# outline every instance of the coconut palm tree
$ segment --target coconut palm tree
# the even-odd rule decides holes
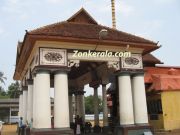
[[[5,80],[8,78],[4,77],[4,73],[0,71],[0,83],[1,83],[5,84]]]

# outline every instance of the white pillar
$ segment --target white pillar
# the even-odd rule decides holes
[[[102,84],[102,93],[103,101],[102,99],[103,107],[103,126],[108,126],[108,112],[107,101],[106,88],[106,84]]]
[[[22,109],[23,111],[22,107],[23,101],[23,96],[24,95],[20,94],[19,99],[19,117],[22,117]]]
[[[148,122],[147,108],[146,97],[145,89],[144,80],[144,76],[141,72],[141,74],[135,74],[132,79],[133,96],[134,106],[134,113],[135,123],[138,124],[147,124]]]
[[[36,110],[36,98],[37,100],[36,95],[37,97],[36,93],[35,89],[36,91],[36,76],[34,76],[33,81],[33,91],[34,89],[33,94],[33,110],[32,108],[33,112],[33,119],[32,126],[33,128],[36,127],[37,124],[34,122],[36,122],[35,118],[36,120],[35,108]]]
[[[34,100],[33,105],[33,128],[39,129],[42,128],[51,128],[51,113],[50,96],[50,75],[48,71],[39,71],[36,73],[36,77],[34,79],[34,88],[35,88],[33,92],[34,93],[33,96]]]
[[[133,110],[132,95],[131,84],[130,75],[125,73],[121,73],[118,77],[119,93],[119,105],[120,121],[120,125],[127,125],[134,124],[134,117]]]
[[[11,124],[11,108],[10,106],[9,113],[9,124]]]
[[[23,109],[22,107],[23,111],[22,110],[23,113],[22,115],[23,119],[23,123],[26,124],[27,122],[27,98],[28,92],[27,94],[27,89],[24,85],[23,90]]]
[[[32,118],[33,118],[33,80],[30,80],[29,78],[28,83],[28,93],[27,108],[27,119],[28,123],[30,123]]]
[[[72,99],[72,94],[69,94],[69,112],[70,122],[73,122],[73,112]]]
[[[94,87],[94,121],[95,125],[99,125],[99,109],[98,111],[99,107],[98,96],[98,92],[97,88],[99,87]]]
[[[63,72],[58,72],[55,74],[54,81],[54,87],[55,91],[54,96],[54,127],[57,128],[63,128],[70,127],[69,120],[69,108],[68,91],[68,80],[67,73]]]

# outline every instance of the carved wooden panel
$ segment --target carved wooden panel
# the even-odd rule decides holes
[[[131,57],[122,57],[121,60],[121,68],[128,69],[143,69],[142,56],[141,54],[131,54]]]
[[[58,49],[44,48],[40,48],[40,65],[54,65],[63,66],[67,66],[67,53],[65,49]]]

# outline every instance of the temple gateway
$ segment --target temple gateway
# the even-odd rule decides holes
[[[16,66],[14,76],[14,80],[21,80],[22,92],[19,99],[19,116],[23,118],[24,123],[32,123],[32,127],[30,133],[32,135],[53,135],[57,134],[62,135],[73,135],[73,131],[70,127],[70,125],[73,121],[73,115],[79,115],[85,122],[84,90],[84,86],[88,84],[90,87],[94,88],[94,123],[96,127],[99,125],[98,98],[98,87],[102,84],[103,112],[103,131],[108,130],[109,128],[113,129],[113,134],[122,135],[149,133],[151,132],[151,127],[148,122],[147,106],[144,79],[144,67],[153,66],[156,64],[156,58],[149,54],[160,47],[155,42],[105,26],[98,24],[83,8],[65,21],[41,27],[30,31],[26,31],[23,42],[19,42],[17,48],[17,53]],[[75,50],[82,52],[88,51],[99,52],[109,51],[114,53],[119,52],[131,52],[131,57],[74,57],[72,56]],[[110,112],[111,120],[111,125],[108,119],[107,95],[106,85],[110,83],[115,86],[112,108]],[[50,99],[50,88],[54,88],[54,106],[52,111]],[[75,114],[73,114],[72,107],[72,96],[76,96],[76,109]],[[51,116],[54,116],[54,129],[51,128]]]

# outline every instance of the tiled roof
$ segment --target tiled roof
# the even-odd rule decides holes
[[[88,14],[86,10],[82,9],[79,11],[69,19],[67,21],[56,23],[39,28],[28,32],[30,34],[44,35],[51,36],[55,36],[68,37],[86,39],[99,39],[99,32],[103,29],[104,29],[108,30],[108,34],[106,38],[104,38],[105,40],[120,41],[129,42],[138,43],[157,44],[154,42],[137,36],[124,32],[104,26],[97,24],[95,20]]]
[[[152,63],[159,64],[163,64],[161,61],[151,54],[147,54],[143,56],[143,62]]]
[[[152,76],[153,80],[153,83],[151,89],[156,90],[166,91],[166,90],[170,91],[168,90],[180,90],[180,74],[179,76],[175,75],[154,75]]]
[[[169,67],[170,68],[166,67],[148,67],[150,68],[145,68],[146,72],[145,73],[145,83],[150,83],[152,84],[150,88],[147,89],[149,90],[153,90],[164,91],[169,90],[167,91],[172,90],[180,90],[180,68],[175,68],[177,69],[173,68]]]

